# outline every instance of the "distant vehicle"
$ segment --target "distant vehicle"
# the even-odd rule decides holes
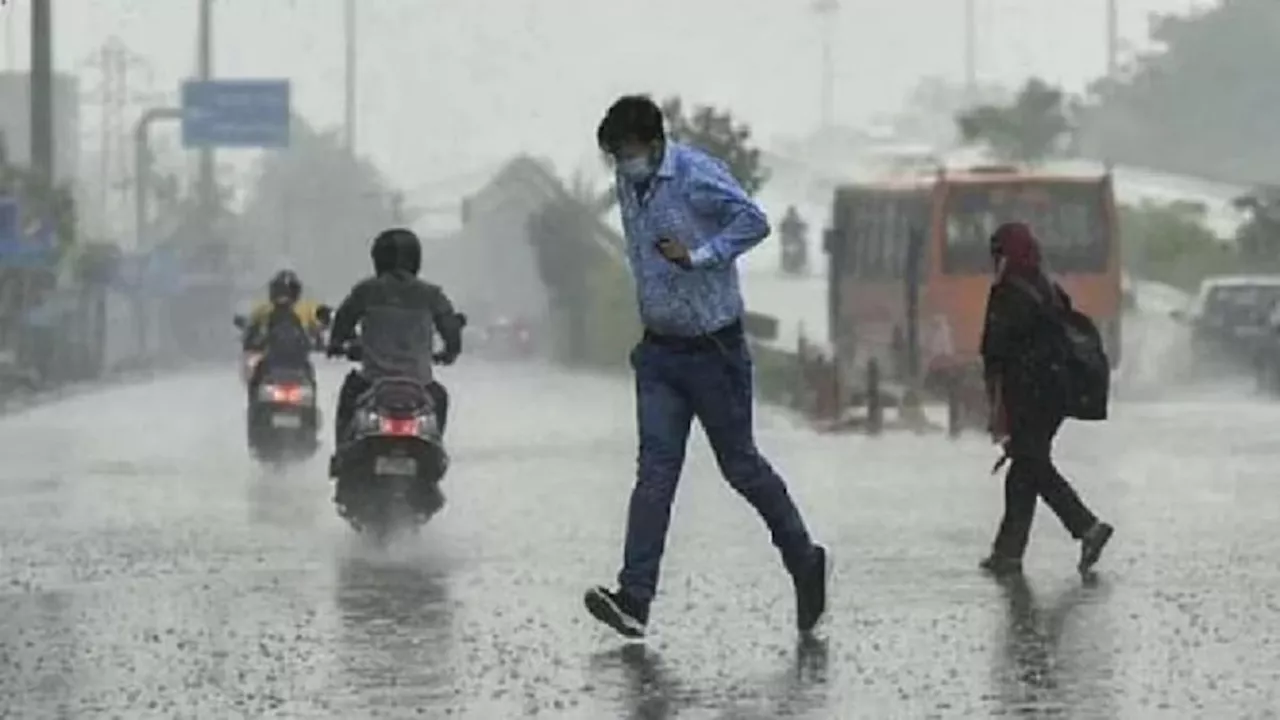
[[[1216,366],[1220,373],[1224,364],[1228,371],[1253,373],[1263,387],[1280,390],[1280,275],[1226,275],[1206,278],[1187,308],[1171,313],[1174,318],[1190,327],[1192,335],[1192,357],[1198,366]]]
[[[1199,291],[1185,310],[1173,311],[1173,317],[1191,327],[1197,352],[1218,357],[1253,362],[1259,352],[1267,351],[1267,346],[1274,344],[1272,321],[1280,299],[1280,275],[1229,275],[1211,277],[1202,281]]]
[[[1120,328],[1124,305],[1111,176],[1052,174],[1001,166],[973,168],[959,172],[946,170],[842,187],[835,192],[832,227],[827,231],[825,248],[829,254],[829,313],[839,375],[845,397],[860,387],[869,362],[874,359],[887,377],[921,380],[926,390],[945,394],[962,406],[960,425],[970,426],[984,422],[985,402],[981,387],[980,338],[993,269],[988,240],[999,224],[1018,220],[1031,226],[1041,242],[1046,264],[1071,295],[1078,309],[1092,318],[1101,330],[1112,366],[1121,360]]]
[[[528,322],[521,318],[505,316],[499,316],[480,331],[480,344],[483,349],[483,354],[491,358],[504,360],[513,359],[527,359],[534,354],[533,336]]]

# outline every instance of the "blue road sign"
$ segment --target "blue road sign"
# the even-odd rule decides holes
[[[280,148],[289,146],[290,124],[290,84],[288,80],[249,79],[243,80],[185,81],[182,87],[182,133],[184,146],[190,148],[236,147],[241,148]]]
[[[0,266],[9,267],[42,267],[52,264],[54,257],[51,223],[43,222],[33,228],[29,229],[22,227],[22,207],[14,196],[0,196]]]

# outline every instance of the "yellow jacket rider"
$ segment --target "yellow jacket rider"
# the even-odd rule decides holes
[[[300,299],[302,291],[302,284],[296,273],[290,270],[280,270],[268,283],[268,300],[258,304],[251,310],[244,333],[244,350],[249,351],[263,351],[271,339],[273,318],[279,318],[279,311],[291,310],[293,317],[315,347],[321,347],[323,324],[319,318],[319,304]]]

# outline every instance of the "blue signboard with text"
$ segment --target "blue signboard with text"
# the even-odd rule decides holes
[[[183,145],[188,148],[283,148],[289,145],[291,111],[290,106],[290,81],[276,79],[243,79],[239,80],[186,81],[182,86],[182,131]]]

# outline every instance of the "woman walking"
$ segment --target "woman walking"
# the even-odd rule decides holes
[[[1078,571],[1086,574],[1097,562],[1115,529],[1092,514],[1051,460],[1051,444],[1065,417],[1063,384],[1046,369],[1059,361],[1055,356],[1062,344],[1056,341],[1057,326],[1056,314],[1071,307],[1070,297],[1042,271],[1040,245],[1028,226],[1022,223],[1008,223],[999,227],[989,242],[996,276],[989,296],[981,346],[990,412],[990,430],[994,441],[1003,446],[1009,465],[1005,482],[1005,511],[990,554],[980,565],[983,569],[996,574],[1020,573],[1037,499],[1042,497],[1082,548]]]

